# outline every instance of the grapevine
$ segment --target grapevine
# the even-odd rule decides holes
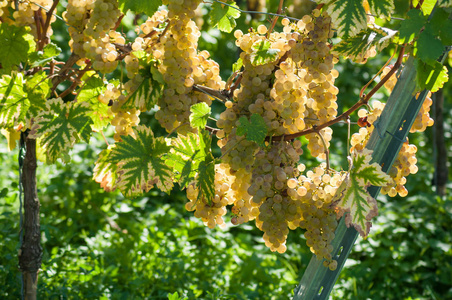
[[[441,74],[435,81],[418,76],[418,89],[438,90],[447,79],[447,70],[436,62],[437,57],[418,45],[424,32],[410,23],[415,13],[428,29],[431,23],[414,7],[398,33],[376,25],[374,14],[389,16],[394,8],[391,4],[376,6],[374,1],[365,1],[352,14],[335,2],[310,8],[303,16],[298,15],[300,1],[294,1],[287,11],[297,17],[282,17],[282,0],[270,23],[263,23],[244,31],[234,28],[241,11],[232,1],[207,4],[199,0],[163,0],[153,9],[132,2],[112,0],[69,0],[59,21],[54,15],[59,1],[37,1],[0,1],[0,39],[5,40],[13,33],[19,52],[16,58],[10,59],[9,50],[0,50],[0,126],[11,150],[22,132],[27,133],[29,139],[37,139],[49,162],[59,159],[69,161],[69,150],[79,140],[88,142],[94,131],[104,133],[109,126],[114,126],[113,142],[105,145],[94,168],[94,178],[106,192],[118,189],[126,196],[139,196],[155,187],[169,193],[176,182],[187,191],[185,207],[210,228],[225,227],[228,219],[234,226],[252,221],[263,234],[263,241],[272,252],[286,252],[289,231],[301,228],[305,233],[307,247],[332,271],[337,267],[332,244],[339,218],[345,215],[347,225],[354,226],[365,238],[369,233],[372,219],[378,212],[376,201],[366,192],[369,185],[381,187],[382,194],[407,196],[406,177],[417,172],[416,146],[404,141],[394,164],[385,175],[379,164],[371,164],[372,152],[365,148],[369,139],[378,127],[378,121],[386,103],[371,99],[383,85],[391,94],[406,55],[416,56],[418,70]],[[358,63],[365,63],[389,45],[388,41],[398,44],[394,51],[398,55],[393,65],[383,66],[378,83],[369,82],[351,107],[339,114],[338,95],[340,91],[335,82],[339,75],[338,63],[341,56]],[[220,75],[220,66],[207,50],[199,49],[201,30],[195,20],[200,7],[211,10],[211,21],[220,31],[231,32],[239,54],[231,76],[225,81]],[[330,165],[329,154],[335,123],[356,119],[359,129],[351,136],[348,172]],[[67,27],[71,54],[66,61],[59,61],[60,49],[52,42],[52,23],[63,21]],[[409,132],[422,132],[434,124],[429,112],[432,101],[429,93]],[[125,34],[120,27],[128,9],[145,15],[135,27],[135,35]],[[168,134],[158,137],[144,121],[151,115]],[[320,163],[308,170],[304,161],[308,155]],[[447,43],[449,36],[438,30],[435,41]],[[211,120],[215,100],[221,108],[218,119]],[[352,205],[346,201],[351,194],[356,198]],[[217,145],[219,154],[214,157],[213,150]],[[120,72],[121,80],[111,77]],[[412,101],[420,101],[418,92]]]

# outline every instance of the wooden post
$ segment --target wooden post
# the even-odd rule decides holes
[[[38,273],[41,266],[42,248],[40,244],[41,235],[39,213],[40,204],[37,195],[37,191],[36,170],[37,166],[36,151],[36,140],[27,138],[25,140],[26,150],[21,179],[24,190],[24,218],[21,230],[24,230],[24,238],[19,253],[19,267],[23,274],[23,279],[24,299],[29,300],[36,300],[37,291]]]

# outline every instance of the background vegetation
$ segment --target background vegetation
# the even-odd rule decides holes
[[[290,233],[285,254],[273,253],[264,245],[261,232],[251,225],[210,230],[184,208],[186,194],[175,190],[169,195],[153,190],[143,198],[127,199],[116,193],[105,193],[92,179],[92,171],[97,155],[105,146],[99,133],[88,146],[79,146],[74,149],[71,163],[66,165],[60,163],[50,166],[40,163],[38,167],[38,185],[41,204],[42,243],[44,250],[43,264],[39,280],[38,299],[168,299],[168,295],[176,292],[181,298],[196,299],[288,299],[301,278],[311,256],[300,229]],[[452,194],[443,199],[436,196],[432,183],[436,153],[433,141],[433,127],[422,134],[412,135],[409,141],[418,145],[418,174],[409,177],[407,187],[410,192],[407,198],[379,198],[380,213],[367,241],[359,238],[332,294],[331,299],[452,299]],[[18,150],[7,152],[6,139],[0,137],[0,299],[18,299],[22,290],[17,257],[19,246],[19,223]],[[387,57],[377,57],[365,66],[348,63],[339,67],[340,75],[338,79],[340,110],[351,106],[358,98],[359,90],[384,63]],[[235,58],[230,54],[236,51],[230,35],[212,29],[203,33],[200,47],[215,53],[215,60],[221,64],[223,77],[227,78]],[[347,131],[346,126],[334,125],[336,139],[332,141],[332,165],[346,167]],[[452,105],[452,87],[450,83],[444,88],[446,139],[448,152],[452,153],[451,127]],[[68,53],[65,25],[61,23],[54,30],[61,47]],[[245,31],[253,21],[248,17],[239,19],[239,28]],[[126,18],[123,31],[131,31],[132,18]],[[387,95],[378,92],[373,99],[384,99]],[[148,123],[158,126],[150,113]],[[308,166],[311,158],[303,157]]]

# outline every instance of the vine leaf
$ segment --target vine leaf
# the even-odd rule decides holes
[[[368,0],[369,6],[372,14],[379,16],[388,16],[393,13],[394,9],[394,0]]]
[[[212,9],[210,15],[210,21],[213,27],[217,26],[219,30],[225,32],[229,33],[235,28],[236,24],[235,18],[236,19],[240,17],[240,11],[232,7],[216,2],[212,3]],[[234,1],[229,0],[224,2],[238,8],[238,7]]]
[[[254,51],[251,55],[251,59],[253,66],[262,65],[276,60],[280,51],[279,49],[271,49],[271,43],[268,41],[264,40],[260,40],[255,42],[252,46],[252,48]]]
[[[192,112],[189,117],[190,125],[194,128],[203,128],[207,125],[207,121],[209,117],[211,112],[211,108],[205,103],[204,102],[200,102],[191,106],[190,111]]]
[[[36,42],[35,44],[33,35],[29,34],[30,29],[25,26],[15,27],[17,26],[10,26],[4,22],[0,24],[0,63],[4,72],[9,74],[13,65],[18,65],[22,62],[26,62],[29,54],[35,50]]]
[[[100,183],[101,188],[102,188],[107,192],[115,191],[116,187],[117,175],[118,166],[111,162],[111,155],[112,149],[116,146],[111,144],[108,148],[101,151],[95,165],[93,172],[93,178],[96,182]]]
[[[11,75],[3,75],[0,79],[0,127],[13,127],[25,121],[25,116],[30,107],[30,103],[26,94],[24,91],[24,87],[25,81],[22,73],[14,73]]]
[[[339,1],[334,1],[327,7],[327,11],[330,15],[334,24],[336,24],[339,37],[347,38],[353,36],[357,34],[361,31],[366,29],[367,25],[367,19],[365,10],[362,4],[362,0],[337,0]],[[322,3],[327,3],[331,1],[325,1]],[[373,8],[377,8],[375,4]],[[379,5],[378,9],[382,9]]]
[[[436,0],[425,0],[422,2],[421,9],[424,15],[430,15],[435,5],[438,1]],[[413,3],[413,7],[415,7],[417,6],[419,2],[418,0],[414,0]]]
[[[425,26],[427,19],[418,9],[411,9],[407,14],[407,18],[401,22],[401,26],[399,30],[399,41],[401,44],[405,43],[409,43],[415,39],[419,34],[420,30]]]
[[[64,103],[61,98],[56,98],[47,101],[45,110],[41,111],[36,117],[29,133],[29,137],[34,139],[41,137],[41,145],[46,149],[47,159],[50,163],[54,163],[60,155],[64,155],[63,160],[68,162],[68,153],[78,139],[88,142],[90,137],[92,120],[86,114],[89,110],[89,106],[85,103],[78,103],[70,102]]]
[[[435,34],[440,37],[441,41],[444,45],[452,45],[452,20],[449,19],[449,14],[444,8],[438,7],[435,11],[430,23],[432,29]]]
[[[447,67],[436,61],[430,64],[422,61],[416,58],[417,79],[417,83],[420,90],[425,89],[432,91],[430,92],[435,92],[442,88],[445,82],[447,82],[449,78],[448,75],[448,71]]]
[[[441,41],[435,37],[431,28],[428,23],[424,30],[420,34],[418,39],[415,43],[416,51],[415,52],[415,56],[428,63],[434,63],[443,52],[444,48],[445,48]]]
[[[378,163],[368,164],[372,158],[372,150],[364,149],[361,151],[355,151],[352,155],[352,164],[348,174],[343,181],[332,201],[333,201],[338,212],[338,217],[347,212],[345,219],[347,227],[354,226],[361,236],[366,238],[370,230],[371,224],[370,220],[378,214],[377,201],[367,192],[367,188],[371,185],[378,186],[383,186],[390,182],[391,178],[381,170],[381,166]]]
[[[47,75],[44,71],[40,71],[31,76],[27,76],[26,81],[24,88],[24,92],[27,94],[30,107],[26,114],[27,121],[36,116],[41,110],[45,109],[47,97],[49,96],[51,87],[51,82]]]
[[[196,185],[199,191],[198,196],[198,200],[202,200],[205,203],[211,204],[215,196],[215,169],[214,158],[210,151],[204,159],[205,160],[200,161],[198,168],[198,172],[197,181]]]
[[[126,101],[122,107],[128,109],[136,108],[142,111],[147,111],[153,108],[157,102],[158,98],[162,96],[164,85],[159,82],[159,77],[161,75],[156,68],[150,66],[151,72],[146,73],[146,76],[143,76],[143,80],[133,92],[128,96]]]
[[[92,128],[95,131],[99,131],[106,127],[113,118],[113,116],[108,113],[108,105],[103,103],[98,100],[98,97],[106,90],[105,85],[102,79],[96,75],[93,75],[86,80],[84,85],[80,90],[77,98],[79,101],[87,103],[91,109],[86,113],[91,119],[93,121]]]
[[[243,115],[239,120],[240,124],[237,129],[236,134],[239,136],[246,134],[246,138],[247,140],[256,142],[258,145],[262,146],[264,145],[264,141],[268,133],[268,129],[264,119],[259,114],[254,114],[250,116],[250,121]]]
[[[233,73],[236,72],[240,71],[243,65],[243,62],[242,58],[239,58],[233,65],[232,67],[232,71]]]
[[[119,10],[120,8],[121,12],[126,13],[127,10],[131,10],[132,12],[139,13],[143,13],[149,16],[152,16],[158,9],[162,4],[162,0],[143,1],[141,0],[118,0],[119,6]]]
[[[356,57],[360,54],[364,53],[374,46],[375,46],[377,51],[380,51],[389,45],[390,41],[398,32],[385,28],[381,27],[377,29],[368,28],[365,30],[352,37],[344,38],[340,43],[335,45],[333,49],[340,54],[344,56]]]
[[[151,129],[141,124],[134,129],[134,136],[123,136],[121,142],[116,143],[110,155],[110,161],[118,166],[118,178],[116,182],[117,188],[126,196],[131,197],[140,195],[144,192],[148,191],[155,185],[161,190],[168,193],[172,189],[173,185],[172,176],[173,178],[172,170],[165,162],[165,155],[169,152],[170,148],[163,137],[155,138]]]
[[[20,140],[21,131],[13,128],[2,128],[0,131],[6,138],[7,139],[8,147],[8,151],[13,151],[15,148],[18,140]]]
[[[173,168],[175,179],[178,180],[179,185],[183,188],[187,187],[190,183],[194,181],[197,170],[200,163],[206,156],[200,146],[201,144],[199,135],[193,133],[189,133],[185,136],[179,134],[177,138],[172,139],[172,147],[165,164]]]
[[[47,63],[51,61],[54,57],[58,56],[62,51],[58,46],[52,43],[50,43],[45,46],[42,51],[34,52],[32,52],[29,56],[29,60],[31,64],[31,67],[43,66]]]

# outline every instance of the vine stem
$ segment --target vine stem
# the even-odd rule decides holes
[[[329,154],[329,150],[326,144],[326,142],[324,138],[320,132],[320,130],[316,130],[315,132],[319,137],[322,142],[323,145],[325,150],[324,152],[326,157],[326,169],[327,173],[329,173],[330,167]]]
[[[47,11],[46,16],[46,20],[44,25],[42,29],[42,36],[40,41],[39,42],[40,48],[42,51],[42,49],[47,42],[47,32],[49,28],[51,19],[54,12],[59,2],[59,0],[54,0],[50,9]]]
[[[364,96],[363,95],[364,92],[367,88],[375,79],[379,74],[383,72],[384,69],[390,62],[394,57],[397,50],[397,47],[396,49],[392,55],[385,64],[373,77],[366,85],[364,85],[360,92],[359,96],[360,98]]]
[[[199,92],[201,92],[210,96],[222,102],[225,102],[231,99],[229,97],[227,94],[229,93],[225,90],[218,90],[207,87],[194,84],[193,87],[193,89]]]
[[[281,14],[282,10],[282,8],[284,0],[280,0],[277,12],[277,14],[279,14],[273,17],[273,18],[271,26],[268,31],[267,34],[267,38],[269,37],[275,26],[279,16],[277,16]]]
[[[316,132],[316,130],[320,130],[326,127],[328,127],[343,120],[346,120],[349,116],[352,113],[360,107],[364,105],[367,105],[372,96],[373,96],[396,71],[400,66],[402,62],[405,48],[405,44],[401,49],[396,64],[395,62],[394,66],[388,73],[367,95],[363,95],[358,102],[353,105],[352,107],[342,114],[334,119],[317,126],[306,129],[297,133],[281,136],[276,136],[271,139],[278,141],[295,139],[295,138]],[[269,136],[265,139],[268,140]]]

